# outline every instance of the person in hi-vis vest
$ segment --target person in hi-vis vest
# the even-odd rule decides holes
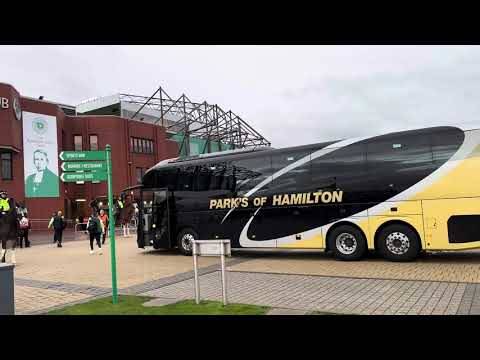
[[[9,212],[11,208],[9,199],[8,198],[7,192],[3,190],[0,190],[0,214],[4,215],[8,212]]]

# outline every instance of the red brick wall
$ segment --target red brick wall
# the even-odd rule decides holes
[[[59,152],[66,150],[74,150],[74,135],[83,135],[83,150],[89,150],[89,135],[98,135],[99,150],[103,150],[108,143],[112,149],[113,179],[113,186],[114,194],[118,195],[123,189],[137,184],[136,175],[136,167],[149,168],[165,158],[175,157],[178,150],[176,142],[167,140],[165,130],[161,127],[113,116],[68,116],[56,105],[40,100],[21,98],[22,110],[36,113],[57,116],[57,140]],[[53,211],[61,210],[67,214],[71,203],[75,203],[75,199],[86,199],[88,203],[93,198],[107,194],[107,183],[94,184],[90,183],[80,184],[70,183],[66,184],[60,183],[60,198],[52,198],[24,199],[24,184],[23,157],[33,154],[23,154],[22,126],[21,121],[16,120],[12,109],[0,111],[0,146],[12,146],[21,151],[13,156],[13,181],[0,181],[0,189],[4,189],[18,201],[25,201],[32,219],[48,219]],[[131,136],[153,140],[155,151],[152,155],[131,153],[129,147]],[[20,95],[12,86],[0,83],[0,97],[12,98]]]

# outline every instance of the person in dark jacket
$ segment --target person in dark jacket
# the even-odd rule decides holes
[[[23,241],[25,241],[25,247],[28,248],[30,247],[30,242],[28,238],[29,229],[31,228],[31,225],[29,220],[26,215],[22,215],[20,220],[19,223],[19,242],[20,248],[23,248]]]
[[[57,247],[61,248],[62,246],[62,241],[63,231],[66,227],[66,223],[62,215],[62,211],[58,211],[51,221],[48,228],[53,227],[54,231],[54,243],[57,243]]]
[[[93,246],[93,242],[95,239],[97,244],[98,252],[101,256],[103,254],[101,245],[101,235],[104,231],[103,224],[97,212],[93,212],[89,218],[87,224],[87,231],[89,232],[90,242],[90,254],[94,254]]]

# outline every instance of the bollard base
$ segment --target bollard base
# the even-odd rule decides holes
[[[15,315],[14,290],[14,265],[10,264],[0,264],[0,315]]]

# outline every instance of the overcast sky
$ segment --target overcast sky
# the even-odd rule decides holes
[[[88,98],[109,95],[120,92],[149,96],[161,85],[171,97],[177,98],[184,93],[193,101],[217,104],[226,111],[231,110],[256,129],[276,147],[290,146],[405,129],[448,124],[480,124],[480,46],[0,46],[0,82],[10,83],[24,96],[38,97],[42,95],[48,100],[74,105]]]

